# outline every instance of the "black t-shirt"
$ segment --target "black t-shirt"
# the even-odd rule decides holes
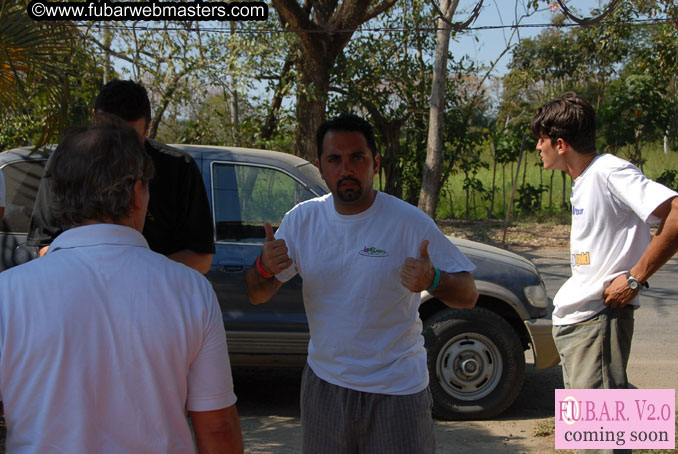
[[[145,148],[155,165],[155,175],[149,186],[149,203],[143,233],[152,250],[165,255],[186,249],[199,253],[215,253],[212,216],[201,174],[194,160],[186,153],[156,141],[146,139]],[[51,184],[49,179],[43,178],[40,184],[30,224],[27,242],[29,246],[43,247],[49,245],[65,229],[54,216],[51,207]],[[51,164],[48,160],[47,167]]]

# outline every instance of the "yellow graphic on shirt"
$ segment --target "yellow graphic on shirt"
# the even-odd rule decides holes
[[[590,252],[584,252],[582,253],[576,254],[572,254],[572,265],[575,266],[589,265],[591,264],[590,257]]]

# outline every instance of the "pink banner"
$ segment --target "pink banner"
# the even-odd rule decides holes
[[[556,389],[555,394],[555,449],[675,449],[675,389],[669,389]]]

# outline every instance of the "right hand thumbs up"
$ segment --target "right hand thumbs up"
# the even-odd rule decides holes
[[[266,222],[264,225],[265,232],[266,236],[266,242],[276,241],[275,240],[275,238],[273,230],[270,224],[271,223]]]
[[[292,265],[292,261],[288,255],[288,250],[285,241],[282,239],[275,239],[275,237],[271,226],[267,221],[264,226],[266,237],[262,250],[261,259],[261,263],[265,270],[271,274],[277,274]]]

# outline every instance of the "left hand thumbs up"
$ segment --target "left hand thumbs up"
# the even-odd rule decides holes
[[[401,267],[400,277],[402,285],[411,291],[417,293],[429,288],[432,284],[435,277],[435,272],[428,253],[429,240],[423,240],[419,247],[417,258],[408,257]]]

